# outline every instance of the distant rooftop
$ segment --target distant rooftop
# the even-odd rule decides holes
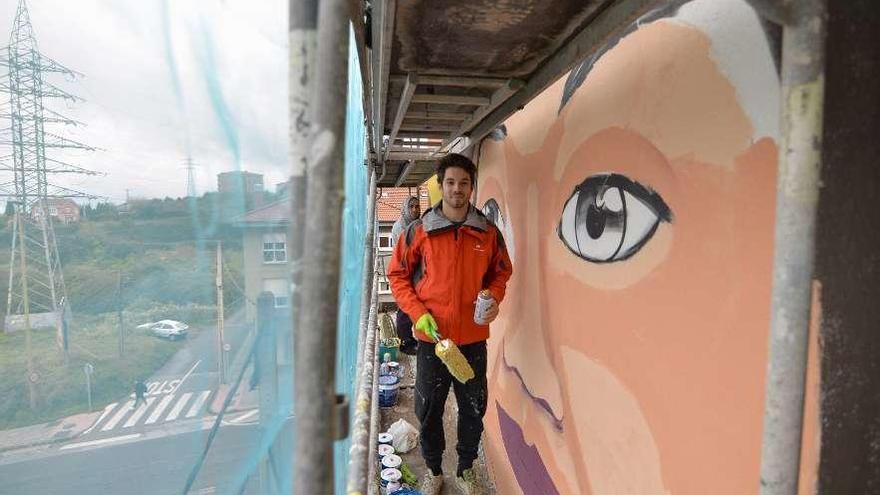
[[[426,186],[419,186],[417,187],[381,188],[377,190],[377,211],[378,221],[383,222],[395,222],[400,216],[402,203],[407,198],[411,196],[417,196],[420,200],[421,211],[424,212],[430,205],[428,190]]]

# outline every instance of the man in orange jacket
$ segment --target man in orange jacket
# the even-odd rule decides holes
[[[475,475],[473,463],[477,456],[487,402],[486,341],[489,336],[489,325],[474,322],[475,304],[480,290],[489,290],[493,299],[484,319],[490,323],[498,314],[498,305],[504,297],[507,282],[512,274],[512,267],[501,232],[480,212],[469,203],[477,171],[474,163],[464,155],[450,154],[438,161],[436,172],[442,191],[442,200],[409,226],[397,241],[388,272],[393,294],[400,307],[415,321],[414,334],[419,341],[417,353],[416,412],[421,424],[421,451],[431,473],[424,477],[420,490],[427,495],[437,495],[443,483],[442,458],[445,445],[442,419],[450,384],[454,389],[458,405],[458,465],[456,481],[463,494],[483,493],[484,488]],[[474,370],[476,377],[463,384],[455,380],[434,352],[434,343],[445,337],[456,343]]]

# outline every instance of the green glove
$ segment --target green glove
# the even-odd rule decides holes
[[[409,485],[414,486],[418,483],[418,478],[407,464],[403,463],[400,467],[400,469],[402,476],[402,480]]]
[[[441,336],[438,331],[438,327],[436,322],[430,313],[425,313],[416,321],[415,328],[426,335],[435,342],[439,342],[441,340]]]

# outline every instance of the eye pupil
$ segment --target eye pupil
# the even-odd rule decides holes
[[[593,204],[588,206],[586,222],[587,232],[592,239],[597,239],[601,237],[605,229],[607,213],[603,208],[600,208]]]

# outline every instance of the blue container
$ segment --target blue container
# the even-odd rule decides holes
[[[380,375],[378,379],[379,388],[378,392],[379,398],[379,406],[385,408],[392,407],[396,404],[399,385],[399,378],[392,375]]]
[[[410,488],[401,488],[401,489],[393,491],[391,495],[422,495],[422,493],[414,489]]]

